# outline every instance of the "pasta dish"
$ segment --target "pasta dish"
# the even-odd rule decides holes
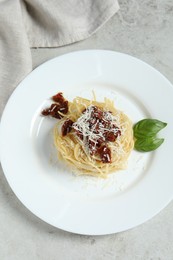
[[[81,97],[77,97],[71,102],[66,101],[61,93],[59,93],[52,97],[54,102],[49,108],[42,111],[42,114],[46,116],[49,115],[59,119],[55,125],[54,130],[54,142],[57,149],[58,155],[59,158],[64,161],[77,173],[103,177],[103,178],[107,177],[109,173],[126,168],[129,155],[134,146],[133,135],[133,126],[128,116],[114,107],[114,103],[109,99],[105,98],[103,102],[96,101],[96,99],[90,100]]]

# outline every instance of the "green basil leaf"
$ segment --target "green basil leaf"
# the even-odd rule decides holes
[[[147,138],[140,138],[135,141],[135,145],[134,146],[137,151],[147,152],[152,151],[158,148],[164,141],[164,139],[163,138],[149,137]]]
[[[152,137],[156,135],[159,131],[165,127],[166,127],[167,123],[162,122],[156,119],[143,119],[134,125],[134,136],[137,138]]]

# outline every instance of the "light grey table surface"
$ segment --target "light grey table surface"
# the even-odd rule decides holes
[[[50,260],[60,259],[67,260],[71,259],[80,260],[85,260],[92,259],[96,260],[109,259],[125,260],[146,259],[154,259],[173,260],[173,203],[171,203],[156,216],[145,223],[128,231],[112,235],[102,236],[87,236],[77,235],[60,230],[49,225],[40,220],[25,208],[19,201],[13,193],[6,180],[1,170],[0,173],[0,260],[33,260],[37,259]],[[173,0],[120,0],[120,12],[113,17],[94,35],[90,38],[81,42],[71,45],[59,48],[45,49],[32,49],[33,65],[35,67],[53,57],[76,50],[89,49],[107,49],[127,53],[145,61],[157,69],[169,79],[173,83]]]

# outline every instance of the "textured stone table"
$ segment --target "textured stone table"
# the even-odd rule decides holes
[[[167,260],[173,260],[173,203],[171,203],[155,217],[147,222],[131,230],[117,234],[97,237],[76,235],[59,230],[41,221],[26,209],[15,196],[9,186],[4,176],[1,173],[0,178],[0,260],[33,260],[37,259],[46,260],[70,260],[68,259],[83,260],[93,259],[95,260],[110,259],[123,260],[150,259],[154,260],[158,259]],[[33,49],[32,54],[34,67],[53,57],[72,51],[86,49],[108,49],[127,53],[143,60],[152,65],[162,73],[173,83],[173,0],[121,0],[120,3],[121,10],[93,36],[86,40],[66,47],[49,49]]]

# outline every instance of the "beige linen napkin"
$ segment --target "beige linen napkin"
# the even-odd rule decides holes
[[[0,0],[0,112],[1,114],[6,103],[13,90],[17,85],[32,69],[32,61],[30,49],[32,47],[56,47],[65,45],[82,40],[90,36],[112,16],[119,8],[117,0],[52,0],[48,1],[44,0]]]

